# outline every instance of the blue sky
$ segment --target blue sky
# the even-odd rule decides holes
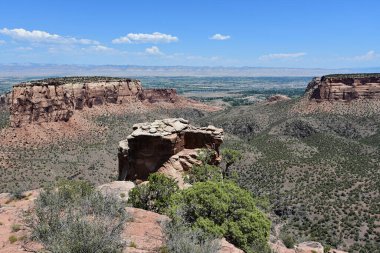
[[[9,0],[0,2],[0,63],[34,63],[79,64],[149,65],[228,66],[289,67],[314,68],[380,67],[380,21],[379,17],[380,1],[376,0],[276,0],[255,1],[243,0],[228,1],[224,0],[194,0],[188,1],[172,0],[78,1]]]

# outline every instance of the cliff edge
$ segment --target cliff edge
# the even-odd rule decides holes
[[[41,80],[22,83],[15,85],[12,90],[7,96],[1,98],[2,103],[8,103],[10,111],[10,125],[13,127],[19,127],[26,124],[47,122],[68,121],[73,115],[75,110],[110,104],[131,104],[145,101],[149,103],[162,102],[166,102],[173,103],[177,101],[178,97],[175,89],[160,89],[144,90],[139,80],[134,80],[127,78],[99,77],[65,77],[63,78],[52,78]]]
[[[310,100],[321,101],[349,101],[359,99],[380,99],[380,74],[379,73],[375,74],[344,74],[328,75],[314,78],[308,85],[305,92]]]

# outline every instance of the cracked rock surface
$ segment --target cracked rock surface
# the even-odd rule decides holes
[[[170,119],[157,120],[150,122],[141,123],[133,125],[133,131],[127,138],[119,143],[119,151],[118,155],[119,163],[119,180],[146,180],[150,174],[158,171],[169,175],[177,179],[181,185],[182,173],[188,170],[195,164],[201,163],[197,158],[199,149],[208,149],[214,151],[214,155],[209,163],[214,164],[218,164],[221,158],[219,152],[219,146],[222,144],[224,135],[223,129],[217,128],[213,126],[201,127],[192,126],[187,120],[180,118],[168,118]]]

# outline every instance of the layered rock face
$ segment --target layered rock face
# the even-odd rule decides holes
[[[147,101],[151,103],[162,102],[171,102],[173,103],[177,101],[178,99],[177,93],[175,89],[147,89],[149,90],[144,90],[143,94],[142,99]]]
[[[171,119],[157,120],[151,123],[141,123],[133,126],[133,132],[124,140],[119,143],[119,151],[118,155],[119,163],[119,180],[146,180],[150,174],[158,171],[166,173],[178,179],[180,173],[189,169],[195,164],[200,163],[197,159],[199,149],[205,148],[215,151],[210,163],[217,164],[220,162],[219,147],[223,141],[223,130],[212,126],[204,127],[197,127],[190,125],[188,121],[181,118],[173,118]]]
[[[311,100],[324,101],[326,100],[331,101],[337,100],[344,101],[349,101],[357,99],[380,99],[380,74],[348,74],[346,75],[331,75],[320,77],[315,78],[309,83],[307,87],[306,92]]]
[[[75,110],[80,110],[86,107],[90,108],[94,106],[109,104],[120,104],[146,101],[150,103],[159,102],[167,102],[174,103],[177,99],[177,94],[175,90],[171,89],[161,89],[143,90],[142,86],[140,81],[123,78],[97,77],[69,77],[67,78],[55,78],[18,84],[14,86],[12,92],[6,96],[0,98],[0,103],[8,103],[11,115],[10,120],[12,127],[18,127],[26,124],[56,121],[68,121],[73,114]]]

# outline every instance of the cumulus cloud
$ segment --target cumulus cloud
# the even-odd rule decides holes
[[[155,32],[151,34],[137,33],[129,33],[128,35],[112,40],[112,43],[116,44],[131,43],[139,44],[144,43],[155,43],[153,44],[160,43],[166,43],[177,42],[178,38],[174,36],[157,32]]]
[[[146,47],[145,52],[150,55],[163,55],[163,54],[157,46],[153,46],[149,48],[147,48]]]
[[[284,59],[294,59],[302,57],[306,55],[307,54],[303,52],[299,52],[297,53],[282,53],[270,54],[264,55],[259,58],[261,60],[267,60]]]
[[[44,31],[36,30],[29,31],[22,28],[18,28],[14,29],[2,28],[4,29],[0,29],[0,34],[2,34],[10,37],[13,39],[23,41],[42,43],[68,44],[72,44],[93,45],[97,45],[101,43],[93,40],[85,39],[79,39],[72,37],[66,37],[56,34],[52,34]]]
[[[231,36],[227,35],[217,34],[215,34],[209,38],[212,40],[227,40],[231,38]]]

